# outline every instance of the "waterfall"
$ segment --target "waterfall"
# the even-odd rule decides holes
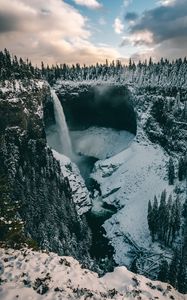
[[[55,128],[56,134],[56,138],[59,140],[56,142],[58,145],[58,152],[59,152],[69,157],[70,158],[72,158],[73,154],[71,141],[68,128],[66,121],[65,115],[60,101],[58,97],[53,89],[51,89],[51,95],[53,99],[54,107],[54,112],[56,124]]]

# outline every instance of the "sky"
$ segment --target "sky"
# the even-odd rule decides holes
[[[35,64],[40,64],[41,60],[49,64],[64,63],[69,63],[92,64],[98,62],[102,63],[107,59],[110,61],[119,59],[124,63],[128,61],[130,57],[135,61],[148,59],[151,55],[155,61],[162,57],[172,59],[186,56],[187,51],[187,0],[0,0],[0,41],[1,49],[7,48],[11,53],[24,58],[29,58]]]

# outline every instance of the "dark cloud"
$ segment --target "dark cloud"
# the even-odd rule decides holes
[[[153,39],[156,44],[160,43],[166,40],[171,39],[179,38],[180,37],[187,38],[187,0],[176,0],[173,4],[167,5],[162,5],[154,9],[146,11],[143,14],[134,24],[130,25],[130,33],[133,34],[137,32],[144,31],[150,31],[153,35]]]
[[[45,15],[49,15],[51,12],[49,9],[43,8],[41,9],[41,13]]]
[[[125,20],[130,21],[132,21],[137,20],[138,16],[139,15],[134,12],[128,12],[125,16]]]
[[[14,31],[18,29],[19,25],[19,21],[15,16],[11,14],[7,14],[0,12],[0,33],[4,33]]]

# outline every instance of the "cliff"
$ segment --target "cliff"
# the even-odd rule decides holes
[[[22,219],[25,225],[24,228],[26,235],[35,240],[40,247],[56,252],[62,255],[70,255],[85,262],[89,256],[89,251],[91,240],[91,235],[86,222],[85,216],[78,214],[73,198],[73,192],[68,180],[67,175],[65,178],[59,163],[54,157],[52,152],[47,145],[44,127],[43,110],[50,97],[50,88],[42,82],[31,80],[27,82],[17,81],[13,84],[7,81],[0,91],[0,168],[1,178],[6,178],[9,192],[9,196],[12,203],[20,202],[20,207],[17,213],[18,217]]]

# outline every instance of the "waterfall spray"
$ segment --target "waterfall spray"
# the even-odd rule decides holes
[[[60,150],[59,152],[71,158],[73,157],[73,154],[71,141],[68,128],[65,117],[64,111],[60,101],[54,90],[51,89],[51,95],[53,99],[54,106],[54,110],[56,125],[56,129],[58,138],[58,142]]]

